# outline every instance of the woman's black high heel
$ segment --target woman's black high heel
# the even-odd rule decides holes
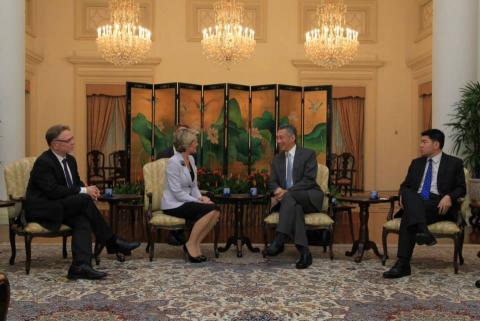
[[[201,256],[195,257],[191,256],[185,244],[184,243],[183,248],[185,255],[186,260],[189,259],[187,260],[191,263],[200,263],[204,262],[204,261]]]

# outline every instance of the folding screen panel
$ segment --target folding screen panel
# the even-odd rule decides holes
[[[218,170],[225,173],[227,164],[224,155],[226,155],[226,144],[225,129],[227,122],[225,111],[226,84],[216,84],[203,86],[204,95],[203,106],[203,123],[202,132],[204,139],[203,139],[201,164],[205,167],[214,170]]]
[[[332,86],[312,86],[310,87],[304,87],[304,106],[303,110],[304,114],[303,133],[303,143],[304,147],[314,150],[316,153],[318,162],[326,165],[331,144],[331,122],[328,120],[331,120],[332,102]]]
[[[129,173],[130,181],[137,182],[143,180],[142,169],[144,163],[151,161],[153,154],[153,146],[154,146],[152,126],[153,113],[152,96],[153,85],[149,84],[133,83],[127,83],[127,137],[126,137],[129,162]]]
[[[170,149],[173,143],[173,133],[176,122],[176,97],[177,83],[168,83],[166,84],[158,84],[154,86],[154,122],[155,126],[154,135],[154,159],[157,159],[159,154],[163,153],[165,150]]]
[[[276,85],[263,85],[261,86],[252,86],[251,89],[252,102],[251,107],[251,117],[252,121],[251,130],[251,142],[252,156],[250,164],[251,164],[251,171],[260,171],[263,169],[270,171],[271,162],[275,153],[276,141],[276,94]]]
[[[201,134],[202,124],[202,86],[193,84],[179,83],[178,88],[179,93],[178,94],[178,123],[188,126],[196,130]],[[197,150],[197,160],[201,160],[201,142],[202,140],[200,135],[199,140],[199,144]],[[201,165],[200,161],[197,165]]]
[[[278,94],[279,116],[279,126],[287,124],[293,125],[297,131],[297,144],[302,145],[302,121],[303,117],[302,112],[302,87],[281,85],[278,85]]]
[[[227,98],[228,102],[227,115],[228,122],[227,137],[228,173],[235,175],[245,174],[249,173],[250,155],[250,88],[247,86],[231,84],[227,84]]]

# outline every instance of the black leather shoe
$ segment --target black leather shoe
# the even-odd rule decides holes
[[[176,231],[178,230],[173,230],[169,232],[167,238],[167,243],[170,245],[176,246],[180,246],[184,244],[186,242],[183,230]]]
[[[275,256],[283,252],[284,250],[284,245],[282,244],[280,244],[275,240],[266,248],[265,253],[266,256]]]
[[[399,260],[398,260],[393,267],[389,270],[383,273],[383,277],[386,278],[399,278],[410,275],[411,273],[410,263],[403,263]]]
[[[86,264],[83,264],[79,265],[71,265],[68,271],[67,278],[72,280],[81,279],[85,279],[96,280],[105,278],[107,275],[107,273],[95,270],[90,265]]]
[[[476,287],[479,288],[480,288],[480,280],[477,280],[475,284]]]
[[[183,248],[185,254],[186,260],[187,260],[191,263],[201,263],[205,261],[206,261],[206,257],[202,256],[203,255],[195,257],[191,256],[185,244],[184,243]]]
[[[437,242],[435,238],[431,233],[427,231],[428,232],[421,232],[416,234],[416,243],[419,245],[423,245],[432,246],[436,244]]]
[[[309,267],[312,263],[313,259],[312,258],[311,252],[307,250],[308,251],[303,251],[300,256],[299,260],[297,260],[296,264],[296,268],[299,269],[305,269]]]
[[[131,242],[123,240],[119,238],[117,238],[112,244],[108,244],[108,242],[106,246],[108,255],[109,254],[113,254],[120,253],[127,256],[132,254],[130,252],[140,246],[140,242]]]

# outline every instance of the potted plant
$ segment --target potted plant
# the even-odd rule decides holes
[[[445,125],[452,127],[452,136],[454,145],[453,152],[463,157],[465,165],[469,171],[472,177],[469,181],[469,193],[472,201],[480,202],[480,83],[478,82],[469,82],[465,87],[461,89],[461,98],[455,105],[455,113],[451,115],[453,121]]]

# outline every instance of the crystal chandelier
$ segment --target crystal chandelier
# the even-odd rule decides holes
[[[111,16],[110,24],[102,26],[97,29],[98,36],[96,40],[98,49],[101,53],[103,58],[108,61],[117,66],[123,66],[137,63],[144,59],[151,47],[151,30],[138,25],[138,20],[140,8],[138,3],[133,0],[109,0],[109,8]]]
[[[305,49],[307,58],[316,64],[331,69],[337,68],[350,62],[357,53],[359,44],[358,39],[358,32],[345,26],[345,15],[347,11],[347,7],[342,0],[323,0],[321,5],[317,7],[316,14],[318,21],[318,27],[306,33]]]
[[[203,38],[201,42],[204,54],[210,59],[229,68],[231,64],[235,64],[245,59],[250,58],[255,48],[256,42],[254,38],[255,31],[242,25],[244,12],[243,6],[235,0],[220,0],[214,4],[215,26],[207,28],[203,30]]]

